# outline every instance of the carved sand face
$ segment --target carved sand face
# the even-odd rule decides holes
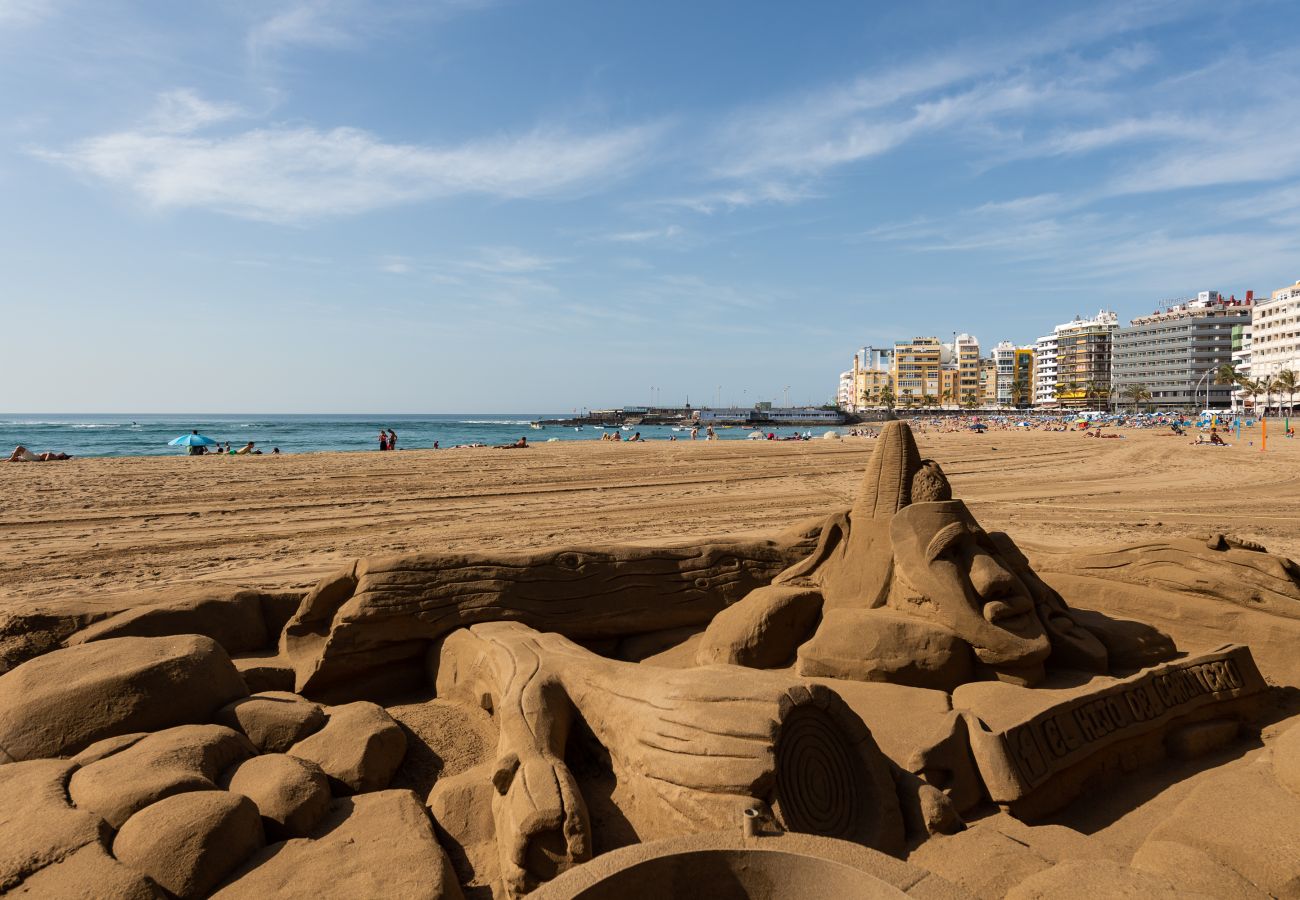
[[[961,501],[915,503],[897,512],[891,524],[896,583],[890,604],[904,606],[942,623],[970,644],[979,660],[999,670],[1025,669],[1039,665],[1050,652],[1050,642],[1035,611],[1035,604],[1029,591]]]

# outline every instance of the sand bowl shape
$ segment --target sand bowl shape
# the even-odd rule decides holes
[[[739,831],[734,837],[724,833],[691,835],[630,846],[604,854],[540,887],[531,896],[537,900],[644,900],[672,897],[676,900],[770,900],[813,895],[828,900],[881,900],[911,896],[962,898],[968,894],[935,875],[859,845],[833,839],[792,833],[746,837]]]

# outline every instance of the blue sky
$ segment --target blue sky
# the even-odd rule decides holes
[[[928,333],[1028,341],[1077,314],[1114,307],[1124,319],[1202,289],[1267,292],[1300,278],[1300,7],[1290,2],[965,3],[528,2],[524,0],[118,3],[107,0],[0,0],[0,334],[10,375],[0,396],[3,411],[548,411],[651,400],[734,401],[827,399],[856,347]]]

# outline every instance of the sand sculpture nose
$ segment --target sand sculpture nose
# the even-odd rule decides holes
[[[974,555],[969,572],[970,579],[977,594],[986,603],[997,600],[1001,601],[1016,613],[1027,611],[1030,604],[1030,599],[1017,589],[1017,582],[1014,576],[993,557],[986,553],[981,552]]]

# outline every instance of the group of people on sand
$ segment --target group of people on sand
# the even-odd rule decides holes
[[[396,433],[390,428],[388,429],[380,429],[378,438],[379,442],[378,450],[382,451],[397,450],[399,445],[397,443],[398,439]]]

